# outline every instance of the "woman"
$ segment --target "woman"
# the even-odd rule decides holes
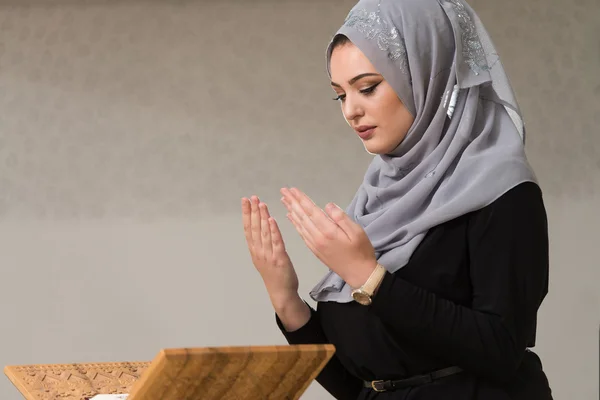
[[[360,0],[326,49],[328,73],[344,116],[374,158],[357,193],[345,212],[331,203],[321,211],[306,194],[294,188],[281,190],[290,220],[308,247],[330,270],[309,294],[318,304],[314,310],[298,296],[298,281],[277,225],[257,196],[241,199],[245,232],[253,262],[261,275],[276,313],[276,321],[290,344],[333,343],[337,353],[316,379],[336,399],[546,400],[553,398],[538,356],[529,349],[535,345],[537,311],[548,290],[548,247],[547,222],[542,195],[524,152],[524,131],[517,103],[489,37],[473,10],[462,0]]]

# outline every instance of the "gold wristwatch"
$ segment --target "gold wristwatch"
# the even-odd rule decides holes
[[[372,304],[372,297],[375,290],[385,276],[386,270],[382,265],[378,264],[375,269],[364,284],[360,288],[354,289],[351,293],[354,300],[360,304],[366,306]]]

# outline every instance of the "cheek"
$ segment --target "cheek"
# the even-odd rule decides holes
[[[379,115],[377,115],[385,121],[385,125],[392,127],[397,127],[405,124],[404,108],[402,104],[397,97],[388,96],[380,105],[377,111]]]
[[[388,135],[390,135],[395,140],[403,140],[413,123],[413,119],[411,115],[398,98],[395,96],[387,100],[386,106],[379,108],[379,116],[384,123],[385,129]]]

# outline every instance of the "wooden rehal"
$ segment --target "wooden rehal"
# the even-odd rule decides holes
[[[334,354],[335,348],[331,345],[294,345],[290,346],[261,346],[169,349],[162,349],[152,362],[133,362],[11,366],[5,367],[5,373],[27,400],[86,400],[98,394],[129,394],[128,400],[223,400],[298,399]]]

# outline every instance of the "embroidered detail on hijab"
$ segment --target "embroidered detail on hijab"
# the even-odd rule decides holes
[[[381,12],[380,10],[381,0],[379,0],[377,12],[369,12],[365,9],[353,10],[349,13],[344,23],[347,27],[352,27],[364,34],[367,39],[372,40],[376,40],[380,50],[388,52],[388,57],[393,61],[399,61],[402,72],[407,73],[406,68],[407,67],[406,50],[403,41],[398,31],[394,26],[390,28],[388,22],[381,18]]]
[[[451,3],[459,19],[459,25],[461,29],[462,45],[462,51],[464,60],[475,74],[478,75],[483,71],[489,70],[486,55],[477,32],[476,27],[464,4],[459,0],[447,0],[447,2]]]

